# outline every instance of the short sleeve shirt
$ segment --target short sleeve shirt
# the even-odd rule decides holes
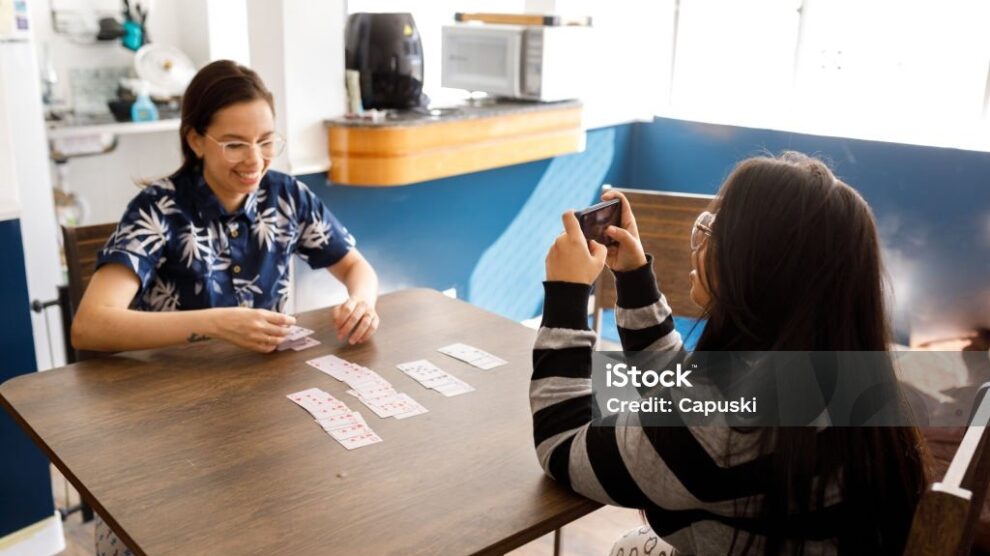
[[[97,268],[108,263],[117,263],[132,269],[140,281],[140,290],[132,304],[132,308],[150,311],[167,311],[239,306],[283,311],[290,292],[290,258],[295,253],[315,269],[330,266],[342,259],[355,245],[354,239],[317,196],[302,183],[290,176],[269,170],[263,178],[257,190],[248,195],[241,208],[232,214],[227,212],[199,173],[180,173],[154,183],[142,190],[130,203],[118,226],[97,258]]]

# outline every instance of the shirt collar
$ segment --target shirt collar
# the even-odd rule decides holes
[[[203,219],[210,221],[220,219],[226,219],[243,215],[249,222],[254,223],[257,213],[257,202],[258,190],[251,192],[248,196],[240,209],[233,213],[229,213],[223,206],[210,188],[202,174],[199,172],[189,177],[195,205]]]

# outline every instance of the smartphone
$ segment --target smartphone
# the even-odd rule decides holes
[[[614,199],[599,203],[575,213],[585,237],[589,240],[594,240],[606,246],[618,245],[619,244],[604,233],[610,225],[621,226],[621,199]]]

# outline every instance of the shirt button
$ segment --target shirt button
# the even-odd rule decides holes
[[[238,274],[241,272],[241,268],[239,265],[235,265],[233,268],[233,272]]]

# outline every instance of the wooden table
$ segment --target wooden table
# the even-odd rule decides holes
[[[335,340],[329,308],[299,315],[298,323],[313,330],[323,345],[307,350],[258,355],[217,341],[159,350],[132,352],[12,379],[0,387],[0,398],[7,409],[81,493],[131,547],[148,554],[445,554],[504,553],[596,509],[599,505],[565,490],[544,475],[535,456],[527,394],[531,369],[530,352],[535,332],[511,321],[432,291],[419,289],[384,295],[378,304],[383,325],[373,340],[362,346],[344,346]],[[306,365],[304,361],[331,353],[370,367],[429,409],[427,414],[401,420],[379,418],[346,392],[346,385]],[[363,414],[384,442],[349,452],[328,436],[307,413],[284,396],[311,387],[326,390]],[[450,398],[423,387],[397,370],[395,364],[425,357],[475,387],[477,391]],[[510,364],[487,372],[439,354],[436,348],[459,341],[488,350]]]

